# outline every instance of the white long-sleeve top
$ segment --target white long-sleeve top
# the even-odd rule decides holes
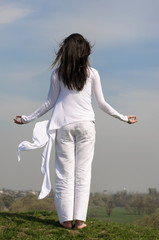
[[[100,78],[98,71],[93,68],[89,68],[89,75],[83,90],[79,91],[74,90],[70,90],[66,87],[64,85],[62,81],[59,81],[57,69],[53,71],[51,76],[50,87],[47,99],[45,103],[32,114],[28,116],[22,115],[22,119],[23,123],[28,123],[43,115],[51,109],[53,108],[51,119],[48,121],[38,122],[35,126],[33,133],[33,143],[25,141],[21,143],[18,147],[18,158],[20,162],[20,156],[19,152],[23,150],[29,150],[45,146],[45,148],[42,156],[43,160],[42,165],[42,171],[44,178],[41,192],[38,199],[41,199],[48,195],[51,189],[50,177],[49,172],[49,163],[50,155],[52,144],[55,140],[56,130],[68,124],[79,121],[95,121],[95,117],[94,112],[92,106],[92,96],[94,96],[95,101],[99,108],[108,114],[121,120],[127,122],[129,117],[123,115],[119,113],[114,109],[105,101],[102,90]]]
[[[127,116],[125,116],[119,113],[114,109],[105,101],[102,90],[100,78],[98,71],[90,67],[89,76],[85,85],[82,91],[70,90],[64,86],[63,82],[58,80],[58,75],[57,70],[53,71],[51,76],[50,87],[47,99],[45,103],[32,114],[30,116],[26,116],[22,115],[22,119],[23,123],[28,123],[43,115],[51,109],[53,108],[52,119],[51,117],[52,127],[55,129],[59,128],[63,126],[72,122],[78,121],[91,120],[95,120],[94,112],[92,108],[91,99],[93,94],[95,101],[99,108],[108,114],[121,120],[127,122],[128,120]]]

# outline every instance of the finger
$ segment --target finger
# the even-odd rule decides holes
[[[16,116],[16,120],[20,122],[22,122],[22,117],[20,116]]]
[[[16,120],[21,119],[21,116],[16,116]]]
[[[127,117],[131,120],[135,120],[136,119],[136,115],[131,115]]]
[[[18,120],[14,119],[14,122],[17,124],[21,124]]]
[[[135,120],[131,120],[131,124],[132,124],[137,122]]]
[[[138,118],[135,118],[134,122],[138,122]]]
[[[136,118],[134,119],[129,119],[129,123],[132,124],[137,122],[139,120]]]
[[[16,117],[14,120],[15,123],[18,124],[23,124],[22,120]]]

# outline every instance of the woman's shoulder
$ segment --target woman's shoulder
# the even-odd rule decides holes
[[[56,68],[52,70],[51,76],[59,74],[58,73],[58,68]]]
[[[91,72],[98,72],[98,70],[93,67],[91,67],[89,68]]]
[[[98,70],[92,67],[88,68],[90,69],[90,77],[97,77],[95,76],[99,75]]]
[[[53,69],[51,73],[51,79],[54,80],[52,79],[57,80],[58,78],[58,68],[54,69]]]

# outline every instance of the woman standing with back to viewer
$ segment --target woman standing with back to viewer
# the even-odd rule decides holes
[[[110,106],[104,99],[101,86],[100,78],[97,70],[90,67],[88,58],[91,52],[91,47],[88,41],[80,34],[72,34],[65,39],[60,46],[55,60],[52,65],[52,69],[58,63],[57,67],[52,73],[50,87],[47,100],[42,106],[29,116],[18,116],[14,119],[15,123],[20,124],[28,123],[41,116],[53,108],[52,115],[50,121],[44,121],[36,124],[33,135],[34,143],[22,142],[18,148],[18,156],[20,161],[19,151],[24,150],[28,150],[45,146],[43,154],[42,170],[44,177],[42,189],[38,199],[41,199],[48,195],[51,189],[49,170],[49,161],[52,144],[55,140],[55,202],[60,224],[66,228],[72,228],[73,221],[75,220],[75,227],[79,229],[84,228],[86,219],[90,190],[91,172],[91,167],[94,153],[95,133],[95,119],[94,112],[92,108],[91,99],[93,95],[99,108],[110,115],[130,124],[137,122],[137,119],[135,115],[125,116],[119,113]]]

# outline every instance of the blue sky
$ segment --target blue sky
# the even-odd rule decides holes
[[[26,189],[33,188],[39,190],[42,176],[39,172],[40,156],[39,152],[23,154],[23,162],[18,165],[16,157],[16,149],[19,142],[27,138],[31,139],[32,130],[34,123],[22,127],[14,125],[12,120],[16,114],[30,114],[46,100],[51,73],[50,68],[60,41],[73,32],[78,32],[82,34],[94,45],[90,59],[91,65],[99,70],[105,98],[115,109],[124,114],[136,114],[139,118],[139,123],[132,126],[122,123],[107,116],[95,107],[97,135],[96,151],[93,165],[92,186],[92,191],[107,189],[114,191],[119,190],[125,187],[131,191],[145,191],[149,187],[158,187],[159,180],[158,175],[158,139],[157,135],[158,127],[156,119],[159,117],[158,108],[159,94],[159,33],[158,29],[159,19],[159,0],[83,0],[79,1],[68,0],[64,1],[58,0],[21,0],[17,1],[1,0],[0,5],[0,63],[1,69],[0,73],[1,115],[0,121],[1,125],[1,131],[3,138],[1,146],[0,188]],[[28,157],[36,159],[32,171],[28,170],[33,163]],[[49,112],[42,120],[51,117]],[[27,180],[27,171],[30,176]],[[21,180],[21,175],[26,177]],[[35,178],[34,185],[31,181]]]

